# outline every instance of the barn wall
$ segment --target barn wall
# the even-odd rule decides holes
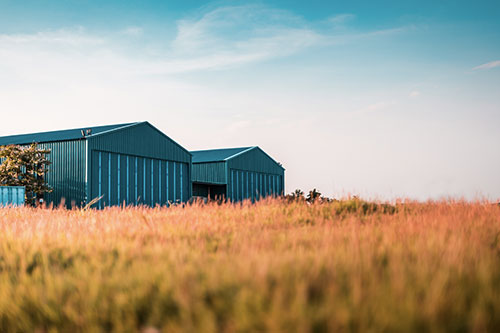
[[[98,209],[106,206],[127,205],[145,205],[149,206],[164,205],[177,202],[186,202],[190,197],[190,181],[188,177],[189,164],[185,163],[116,153],[93,150],[91,170],[92,175],[91,198],[103,198],[95,205]]]
[[[272,174],[234,169],[229,169],[228,196],[232,201],[239,201],[247,199],[251,199],[253,201],[270,196],[279,196],[284,194],[284,175]]]
[[[45,198],[46,202],[56,205],[60,204],[63,197],[68,208],[74,205],[80,206],[84,203],[86,198],[85,175],[85,165],[86,161],[85,144],[85,140],[68,141],[45,143],[37,145],[41,148],[50,149],[52,153],[48,154],[48,158],[52,163],[46,176],[46,181],[54,190],[50,193],[45,194]]]
[[[105,206],[127,204],[142,204],[152,206],[176,202],[187,202],[191,196],[191,154],[172,140],[147,123],[135,125],[88,138],[89,174],[89,182],[88,186],[89,200],[103,196],[97,206],[101,208]]]
[[[250,199],[254,201],[267,196],[278,196],[284,194],[284,169],[275,161],[257,147],[232,158],[227,161],[228,169],[228,197],[235,201],[240,201],[246,199]]]
[[[215,184],[219,184],[221,185],[227,183],[226,174],[226,162],[208,162],[206,163],[193,163],[192,168],[193,175],[191,180],[194,182]]]
[[[243,170],[262,173],[269,174],[275,174],[280,175],[284,173],[284,169],[275,161],[265,153],[260,149],[260,148],[256,147],[244,152],[232,158],[227,161],[229,169]]]
[[[89,145],[89,150],[105,151],[130,155],[161,159],[187,163],[191,163],[191,154],[181,146],[158,130],[148,123],[140,123],[138,124],[121,128],[94,136],[88,137]]]

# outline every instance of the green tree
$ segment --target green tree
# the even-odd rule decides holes
[[[316,202],[317,200],[321,200],[321,193],[316,190],[316,188],[312,189],[314,190],[309,191],[309,193],[307,196],[306,201],[312,203]]]
[[[293,202],[304,201],[305,199],[303,191],[299,189],[296,189],[295,191],[285,196],[285,198],[289,203]]]
[[[51,151],[47,149],[39,148],[35,142],[29,146],[10,145],[0,147],[0,159],[2,162],[0,165],[0,186],[25,186],[26,191],[25,198],[26,204],[30,205],[34,205],[37,198],[43,198],[44,193],[51,192],[52,188],[45,183],[45,176],[51,163],[46,157]]]
[[[304,198],[304,194],[302,190],[298,189],[297,189],[292,193],[292,197],[293,196],[298,199],[302,199]]]

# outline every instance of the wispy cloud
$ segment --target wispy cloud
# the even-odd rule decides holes
[[[172,54],[184,61],[186,66],[177,67],[186,69],[202,69],[200,64],[205,64],[207,69],[222,68],[258,61],[263,61],[275,58],[293,55],[314,46],[329,46],[363,39],[403,32],[405,28],[399,28],[361,32],[344,30],[340,34],[336,29],[330,30],[320,29],[312,22],[307,22],[301,17],[290,12],[259,5],[241,6],[221,7],[205,13],[197,17],[178,21],[178,33],[171,46]],[[329,22],[335,25],[344,24],[355,16],[350,14],[341,14],[330,18]],[[195,63],[199,66],[188,65]]]
[[[132,27],[128,27],[122,31],[122,33],[129,36],[133,36],[134,37],[139,36],[143,34],[143,28],[134,26],[130,26]]]
[[[183,59],[190,57],[189,64],[195,60],[206,64],[208,69],[264,60],[293,54],[318,43],[325,38],[321,33],[309,27],[301,18],[286,11],[255,5],[222,7],[203,14],[199,17],[180,20],[177,25],[178,33],[171,45],[171,53],[175,56]]]
[[[246,5],[220,7],[178,20],[176,35],[171,41],[157,41],[154,45],[149,38],[131,40],[116,38],[116,34],[92,34],[82,27],[40,32],[32,34],[0,34],[0,66],[22,74],[32,80],[38,76],[55,81],[58,73],[63,73],[64,77],[78,73],[86,75],[92,72],[103,76],[110,75],[162,75],[207,70],[220,70],[293,55],[304,51],[312,47],[326,47],[403,32],[402,28],[361,32],[345,30],[327,29],[321,24],[316,24],[290,12],[261,5]],[[145,35],[141,27],[131,26],[117,32],[131,36]],[[331,22],[344,23],[353,18],[349,13],[331,17]],[[154,58],[139,54],[133,50],[145,49],[154,50]],[[137,43],[151,43],[147,45],[137,45]]]
[[[84,27],[79,27],[72,29],[63,29],[52,31],[44,31],[31,34],[0,34],[0,44],[4,48],[16,45],[28,45],[37,46],[58,44],[64,46],[75,46],[90,45],[103,44],[105,40],[101,37],[93,36],[86,34]]]
[[[340,14],[328,18],[328,22],[335,25],[342,24],[343,24],[354,19],[356,16],[352,14]]]
[[[500,60],[495,60],[497,61],[493,61],[474,67],[473,70],[484,70],[491,69],[496,67],[500,67]]]

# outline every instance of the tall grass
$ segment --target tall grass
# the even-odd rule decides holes
[[[379,331],[500,331],[500,206],[489,203],[439,202],[398,204],[394,206],[370,204],[355,200],[312,205],[269,200],[252,205],[213,204],[166,208],[111,208],[102,211],[22,208],[0,209],[0,332],[54,331],[71,332],[105,331],[126,332],[145,331],[234,332],[271,331],[276,332]]]

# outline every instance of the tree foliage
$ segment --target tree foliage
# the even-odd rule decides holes
[[[51,187],[46,184],[45,180],[45,176],[51,163],[46,157],[51,151],[48,149],[39,148],[35,142],[28,146],[10,145],[0,147],[0,159],[2,162],[0,165],[0,185],[5,186],[25,186],[25,196],[26,204],[33,205],[36,199],[43,197],[43,194],[52,191]]]
[[[307,196],[306,200],[307,202],[312,203],[316,202],[317,200],[321,200],[321,193],[314,188],[313,190],[309,191],[309,193]]]

